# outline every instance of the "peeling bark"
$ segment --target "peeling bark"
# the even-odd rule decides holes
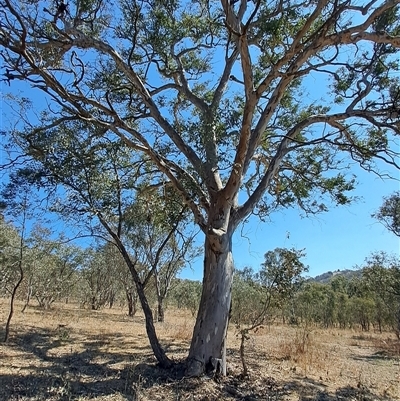
[[[234,231],[231,227],[227,232],[219,236],[213,233],[206,234],[205,245],[204,274],[202,295],[193,335],[187,363],[186,375],[191,376],[199,376],[205,372],[215,368],[213,361],[220,360],[220,366],[221,374],[226,375],[226,338],[228,325],[231,300],[231,291],[233,275],[232,240],[232,236]]]

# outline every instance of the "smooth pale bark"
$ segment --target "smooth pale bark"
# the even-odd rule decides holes
[[[231,293],[233,274],[232,241],[232,236],[234,231],[231,226],[224,234],[218,236],[213,233],[206,235],[205,244],[204,274],[202,295],[193,335],[187,363],[186,375],[190,376],[198,376],[209,370],[217,369],[221,374],[226,375],[226,337],[229,320],[231,301]]]

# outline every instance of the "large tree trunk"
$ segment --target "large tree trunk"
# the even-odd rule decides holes
[[[220,236],[212,232],[206,236],[205,245],[204,273],[202,295],[187,362],[187,376],[198,376],[207,371],[215,369],[226,376],[226,338],[228,326],[231,301],[231,293],[233,274],[232,241],[233,228],[229,227],[227,231]]]

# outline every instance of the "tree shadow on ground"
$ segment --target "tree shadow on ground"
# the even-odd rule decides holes
[[[38,400],[69,400],[82,395],[92,397],[119,394],[125,399],[133,399],[137,390],[136,382],[140,382],[141,389],[150,386],[155,382],[161,382],[169,378],[175,380],[182,377],[178,362],[174,372],[159,368],[149,346],[140,346],[124,341],[123,346],[116,351],[108,351],[106,347],[118,340],[115,335],[86,335],[85,340],[79,351],[73,350],[74,342],[70,341],[66,334],[58,331],[37,328],[21,334],[6,345],[23,359],[23,366],[19,367],[13,366],[4,374],[0,374],[0,401],[7,400],[33,399]],[[172,358],[176,351],[170,350]],[[4,362],[13,364],[4,358]],[[144,380],[146,375],[152,378]]]
[[[351,400],[374,401],[393,401],[392,398],[381,396],[373,392],[364,386],[359,385],[359,387],[347,386],[339,388],[334,392],[329,392],[326,385],[321,382],[316,381],[309,378],[300,378],[297,380],[289,381],[283,386],[287,393],[294,393],[298,395],[298,401],[347,401]]]
[[[352,359],[359,361],[361,361],[365,360],[374,363],[374,362],[378,363],[387,362],[392,362],[399,361],[399,355],[392,355],[389,353],[383,351],[379,351],[374,353],[370,355],[362,355],[364,356],[357,355],[352,357]]]
[[[80,350],[68,352],[69,340],[65,333],[52,330],[37,329],[22,334],[7,346],[25,357],[29,363],[16,369],[14,365],[0,376],[0,401],[31,400],[61,401],[82,399],[99,400],[175,400],[202,401],[228,400],[247,401],[283,401],[289,398],[301,401],[340,401],[351,400],[376,401],[389,401],[366,388],[342,387],[331,393],[323,383],[310,379],[299,377],[291,381],[279,382],[272,377],[261,377],[254,373],[248,378],[241,378],[237,371],[225,378],[215,377],[211,375],[200,378],[184,378],[184,365],[178,362],[173,368],[168,370],[162,369],[157,365],[149,346],[139,346],[127,343],[120,343],[116,352],[107,351],[107,346],[119,338],[114,335],[87,335]],[[232,349],[229,356],[238,358],[238,352]],[[252,372],[258,372],[257,365],[252,365]],[[182,343],[182,347],[188,346]]]

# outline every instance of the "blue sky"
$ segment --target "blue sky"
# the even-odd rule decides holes
[[[353,194],[362,198],[351,206],[341,207],[332,206],[328,212],[314,217],[302,217],[301,211],[296,209],[290,209],[278,212],[271,216],[271,222],[263,223],[253,216],[247,224],[238,228],[233,241],[234,258],[236,267],[241,268],[248,266],[258,269],[263,260],[263,255],[268,251],[278,247],[304,249],[307,255],[303,262],[310,266],[309,275],[314,276],[330,270],[349,269],[361,264],[371,252],[383,250],[398,255],[400,250],[399,239],[388,231],[370,215],[382,204],[383,198],[400,189],[399,182],[394,180],[383,181],[374,175],[361,171],[355,167],[359,183]],[[314,75],[305,80],[305,90],[303,98],[312,102],[313,99],[323,98],[326,94],[326,85],[319,85],[320,75]],[[186,269],[181,275],[186,278],[201,279],[203,269],[201,256],[193,265],[192,269]],[[23,83],[13,82],[10,89],[4,81],[1,85],[3,93],[10,91],[16,94],[20,91],[24,94],[27,86]],[[14,119],[4,101],[0,124],[3,128]],[[399,173],[391,169],[391,174],[400,179]],[[216,71],[220,68],[220,63],[216,63]],[[203,244],[203,239],[199,237],[199,243]],[[9,114],[4,117],[3,113]]]
[[[263,261],[263,255],[268,251],[278,247],[305,249],[306,256],[302,261],[309,266],[309,276],[315,276],[324,272],[340,269],[350,269],[363,263],[364,259],[374,251],[385,251],[389,253],[399,255],[400,251],[400,240],[386,229],[371,216],[381,205],[384,197],[400,189],[399,181],[393,180],[383,180],[372,174],[355,167],[353,172],[357,175],[358,185],[352,194],[362,198],[350,206],[340,207],[332,206],[328,212],[312,217],[302,217],[302,211],[295,209],[289,209],[277,212],[271,216],[271,222],[261,223],[258,218],[254,217],[246,224],[238,228],[233,241],[233,248],[235,265],[238,269],[249,266],[257,270]],[[203,258],[200,257],[188,268],[181,273],[181,277],[198,280],[202,280],[203,266]],[[3,102],[2,107],[2,120],[0,124],[4,129],[13,118],[9,108]],[[56,221],[53,228],[68,231],[64,224]],[[393,168],[389,171],[395,178],[400,179],[400,173]],[[199,245],[203,245],[203,238],[199,236]],[[20,84],[17,88],[11,88],[15,91],[24,85]],[[6,93],[9,88],[5,88],[3,83],[2,88]],[[380,167],[384,170],[388,169],[387,165]]]
[[[350,206],[332,207],[328,212],[312,217],[301,217],[301,211],[296,209],[288,209],[271,215],[271,222],[262,223],[255,216],[236,232],[233,243],[233,251],[235,266],[240,269],[248,265],[257,271],[264,259],[263,255],[268,251],[278,247],[305,249],[306,255],[303,261],[309,268],[308,276],[315,276],[328,271],[350,269],[362,264],[367,256],[376,251],[385,251],[391,254],[400,255],[400,239],[390,232],[381,224],[371,216],[381,205],[384,197],[400,189],[399,181],[393,180],[383,180],[370,173],[353,168],[358,178],[359,184],[352,194],[362,198]],[[180,276],[191,279],[201,280],[203,270],[202,257],[193,264],[193,269],[186,269]],[[391,173],[400,180],[399,173],[393,169]]]

